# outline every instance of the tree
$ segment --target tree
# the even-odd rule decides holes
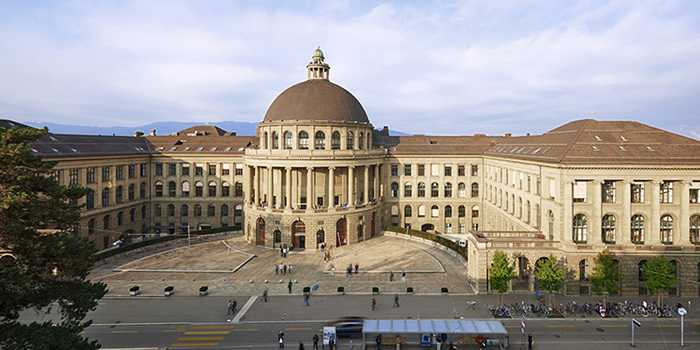
[[[490,285],[491,289],[500,293],[500,304],[503,304],[503,293],[507,292],[509,288],[509,283],[514,275],[514,267],[507,255],[501,251],[496,251],[493,258],[489,275]]]
[[[94,246],[90,242],[74,233],[80,216],[77,200],[84,195],[85,189],[61,186],[51,175],[55,163],[43,161],[32,154],[30,143],[47,134],[46,130],[23,128],[0,129],[0,250],[9,250],[14,258],[0,258],[0,345],[1,349],[71,349],[84,350],[100,348],[96,341],[90,341],[80,333],[91,323],[83,321],[87,312],[95,309],[97,302],[106,292],[106,286],[101,283],[90,283],[86,278],[94,262]],[[60,319],[56,321],[34,322],[19,322],[19,312],[28,309],[50,309],[50,305],[60,311]]]
[[[566,278],[566,272],[562,265],[558,262],[554,256],[550,255],[548,258],[542,259],[537,262],[535,272],[535,276],[541,288],[547,291],[550,295],[554,292],[561,290]]]
[[[671,262],[662,256],[657,256],[651,258],[644,263],[643,267],[646,280],[646,287],[651,294],[657,294],[658,303],[661,304],[661,292],[668,290],[676,285],[676,273],[675,268]]]
[[[617,294],[619,287],[619,271],[612,254],[610,254],[608,250],[604,250],[603,252],[599,253],[595,260],[595,266],[591,278],[592,288],[593,292],[600,295],[606,292],[609,294]]]

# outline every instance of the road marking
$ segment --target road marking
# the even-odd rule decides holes
[[[173,344],[169,347],[170,349],[177,348],[193,348],[206,347],[210,347],[218,345],[218,342],[203,342],[201,343],[177,343]]]
[[[230,333],[230,331],[188,331],[183,333],[186,335],[226,335]]]
[[[195,325],[190,327],[190,329],[202,330],[207,329],[223,329],[228,330],[234,328],[230,325],[226,324],[222,324],[220,325]]]
[[[126,334],[128,333],[132,334],[139,333],[139,331],[133,330],[114,330],[116,331],[111,331],[111,333],[122,333]]]
[[[576,326],[574,325],[546,325],[547,328],[576,328]]]
[[[260,329],[256,328],[235,328],[231,330],[234,332],[252,332],[257,331]]]
[[[222,336],[218,337],[182,337],[177,339],[178,342],[203,341],[221,341],[225,338]]]
[[[304,327],[305,328],[299,327],[290,327],[285,329],[288,331],[306,331],[313,330],[312,328]]]
[[[231,321],[231,323],[239,323],[241,318],[245,315],[245,314],[252,306],[256,300],[258,296],[251,296],[248,300],[239,311],[235,317]]]

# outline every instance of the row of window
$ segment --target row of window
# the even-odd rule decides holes
[[[136,200],[136,184],[130,184],[127,186],[126,197],[125,199],[124,186],[122,185],[116,186],[114,190],[114,199],[117,204],[125,203],[125,201],[132,201]],[[96,204],[95,191],[92,189],[88,188],[85,197],[86,210],[94,209]],[[111,204],[112,189],[108,187],[102,189],[101,198],[101,207],[105,208],[110,206]],[[139,194],[138,199],[141,200],[146,199],[146,195],[147,187],[145,182],[142,182],[139,186]]]
[[[191,166],[189,163],[178,163],[174,162],[164,163],[157,162],[154,164],[155,176],[164,176],[164,170],[167,170],[167,176],[177,176],[177,170],[178,164],[180,164],[180,176],[190,176],[191,172]],[[205,165],[200,164],[194,164],[194,176],[204,176]],[[218,168],[217,164],[206,164],[207,174],[210,176],[216,176]],[[221,176],[230,176],[231,168],[230,164],[222,164],[221,169]],[[234,173],[237,176],[243,176],[243,164],[235,164]]]
[[[517,197],[517,203],[516,200],[515,194],[510,194],[506,191],[504,196],[502,188],[497,191],[493,190],[493,186],[488,186],[487,188],[486,198],[492,203],[505,211],[529,224],[531,223],[532,219],[531,205],[529,200],[525,200],[521,197]],[[539,204],[535,204],[535,219],[534,226],[539,227]]]
[[[403,164],[402,168],[404,176],[412,176],[413,172],[413,164]],[[440,176],[440,164],[430,164],[430,176]],[[443,165],[443,172],[442,176],[453,176],[453,165]],[[391,172],[391,176],[399,176],[399,164],[391,164],[390,170]],[[417,176],[425,176],[425,164],[416,164],[417,169]],[[478,176],[479,169],[479,165],[470,165],[470,172],[471,176]],[[465,176],[465,165],[457,165],[457,176]]]
[[[313,148],[317,150],[323,150],[327,148],[326,139],[326,134],[319,130],[314,133]],[[309,133],[303,130],[298,132],[296,145],[298,149],[310,149]],[[371,141],[370,132],[358,132],[357,145],[357,149],[371,148]],[[330,149],[335,150],[341,150],[341,134],[338,130],[331,133],[330,144]],[[282,141],[282,149],[294,149],[293,133],[289,131],[284,131]],[[355,148],[355,135],[353,131],[347,131],[346,136],[346,150],[352,150]],[[280,139],[278,131],[273,131],[271,135],[271,149],[280,149]],[[262,145],[262,149],[269,149],[268,139],[269,133],[264,131]]]
[[[514,188],[516,187],[521,190],[539,195],[541,190],[541,180],[539,176],[527,174],[522,172],[513,171],[506,168],[501,168],[487,167],[487,178],[491,180],[505,185],[509,185]],[[550,191],[550,197],[554,197],[553,181],[552,179]]]
[[[436,205],[432,205],[430,209],[430,217],[440,217],[440,208]],[[448,205],[443,208],[443,213],[445,218],[451,218],[453,215],[453,210],[452,206]],[[462,218],[466,217],[466,208],[463,204],[457,207],[457,217]],[[404,205],[404,217],[413,217],[413,207],[410,205]],[[419,205],[417,208],[417,217],[425,217],[427,207],[424,205]],[[475,204],[471,209],[471,218],[479,218],[479,207]],[[392,206],[391,211],[391,216],[395,217],[399,216],[399,206]]]
[[[100,178],[102,182],[107,182],[112,180],[112,171],[114,168],[115,181],[124,181],[127,177],[130,179],[134,179],[138,177],[144,178],[147,174],[147,163],[141,163],[139,164],[120,165],[112,166],[106,166],[99,168],[101,176]],[[71,168],[66,170],[68,171],[68,186],[79,186],[83,185],[82,180],[82,174],[83,168]],[[89,167],[85,169],[86,180],[85,184],[95,184],[99,181],[97,177],[98,171],[98,167]],[[63,168],[52,172],[52,177],[60,183],[63,183],[64,172]]]
[[[617,197],[617,181],[605,180],[601,185],[601,199],[603,203],[616,203]],[[664,181],[659,184],[659,202],[663,204],[672,204],[674,201],[674,181]],[[635,182],[630,184],[630,202],[638,204],[645,203],[645,182]],[[587,202],[588,188],[587,190],[588,181],[575,181],[573,191],[573,201],[577,203]],[[698,203],[700,199],[700,186],[695,181],[689,190],[689,203]]]
[[[110,230],[112,227],[112,216],[109,214],[102,216],[102,230]],[[120,211],[115,215],[116,219],[116,226],[120,226],[125,224],[125,211]],[[136,222],[137,214],[137,208],[130,208],[128,212],[128,219],[130,223]],[[93,219],[88,220],[88,234],[93,235],[96,230],[96,221],[93,217]],[[140,211],[141,219],[145,219],[147,215],[147,207],[142,205]]]
[[[169,217],[176,217],[176,206],[173,204],[168,204],[165,208],[165,215]],[[217,208],[213,203],[206,206],[206,216],[211,217],[216,216]],[[199,217],[203,216],[203,207],[198,204],[194,204],[192,212],[194,217]],[[219,214],[221,217],[225,217],[229,216],[229,205],[223,203],[219,208]],[[190,210],[188,204],[182,204],[180,207],[179,216],[184,217],[189,216]],[[243,209],[242,205],[235,205],[233,213],[234,217],[242,217]],[[154,216],[159,217],[163,216],[163,210],[160,204],[156,204],[154,207]]]
[[[231,196],[231,191],[229,183],[222,181],[220,193],[218,190],[219,186],[215,181],[209,181],[207,188],[207,197],[216,197],[219,192],[221,197],[227,197]],[[191,187],[189,181],[183,181],[180,186],[180,197],[190,197]],[[175,181],[169,181],[167,184],[167,197],[177,197],[177,185]],[[204,197],[204,184],[200,181],[196,181],[194,184],[194,197]],[[164,183],[161,181],[156,181],[154,191],[156,197],[164,197]],[[233,197],[243,197],[243,184],[240,182],[234,182]]]
[[[440,185],[436,182],[431,183],[430,197],[435,198],[440,196]],[[453,193],[453,184],[448,182],[443,185],[443,197],[452,197]],[[426,184],[420,181],[417,185],[417,197],[421,198],[426,196]],[[396,182],[392,182],[390,187],[391,198],[399,198],[399,184]],[[405,197],[413,197],[413,185],[408,182],[404,184],[403,195]],[[479,184],[475,182],[471,184],[471,198],[479,198]],[[463,183],[458,183],[458,197],[466,197],[466,185]]]
[[[630,239],[632,243],[641,244],[645,243],[646,223],[645,216],[637,214],[631,217],[630,222]],[[614,244],[616,240],[617,231],[617,219],[613,214],[604,215],[601,221],[601,226],[602,242],[610,244]],[[583,243],[587,242],[588,234],[588,218],[583,214],[578,214],[573,217],[572,236],[573,241],[577,243]],[[673,244],[674,218],[670,215],[663,215],[660,219],[659,224],[660,242],[664,244]],[[691,242],[695,244],[700,244],[700,215],[694,215],[689,218],[689,237]]]

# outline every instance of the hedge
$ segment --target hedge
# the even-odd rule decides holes
[[[446,238],[439,235],[417,230],[411,229],[402,228],[397,226],[389,226],[385,229],[389,231],[418,237],[435,242],[448,248],[449,249],[454,251],[459,254],[466,259],[468,258],[467,248],[461,247],[458,243]]]

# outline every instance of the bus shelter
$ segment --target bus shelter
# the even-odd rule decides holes
[[[479,349],[478,343],[483,341],[488,349],[507,349],[509,344],[507,331],[500,321],[492,320],[445,319],[396,319],[392,320],[363,320],[363,349],[375,349],[378,340],[383,345],[389,345],[398,349],[437,348],[440,344],[442,349],[447,349],[447,345],[451,343],[462,349]]]

